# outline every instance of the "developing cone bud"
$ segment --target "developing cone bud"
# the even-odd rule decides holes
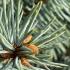
[[[26,47],[30,49],[31,49],[32,53],[34,54],[38,54],[39,52],[39,48],[35,45],[31,44],[27,44]]]
[[[22,44],[26,46],[27,48],[31,49],[31,50],[34,55],[37,54],[38,54],[39,50],[39,48],[35,45],[31,44],[27,44],[32,40],[32,35],[28,35],[22,42]]]
[[[25,44],[29,43],[32,39],[32,35],[28,35],[22,42],[24,44]]]
[[[27,59],[23,57],[21,59],[21,64],[26,66],[31,67],[31,65]]]

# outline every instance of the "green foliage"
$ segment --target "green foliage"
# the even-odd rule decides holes
[[[20,46],[20,49],[22,49],[21,53],[26,55],[28,57],[29,61],[32,65],[32,66],[33,67],[29,68],[21,64],[19,56],[17,56],[13,61],[11,57],[6,64],[4,61],[0,60],[1,68],[1,70],[9,70],[7,69],[11,70],[12,67],[12,70],[30,70],[28,69],[33,70],[46,70],[44,69],[50,70],[50,66],[51,68],[54,67],[61,68],[67,66],[67,65],[59,63],[56,63],[52,62],[53,57],[54,58],[57,59],[57,55],[63,53],[67,52],[66,51],[65,47],[62,45],[66,44],[64,45],[68,44],[66,43],[69,39],[70,33],[69,35],[69,31],[66,26],[68,25],[66,24],[70,22],[69,17],[70,19],[69,5],[70,5],[67,0],[50,0],[46,3],[48,4],[43,4],[42,0],[41,2],[40,0],[36,5],[33,0],[32,2],[32,6],[30,0],[23,0],[23,3],[22,0],[17,0],[19,1],[14,0],[10,0],[7,4],[7,1],[5,0],[3,0],[1,4],[0,11],[0,46],[1,48],[0,52],[0,56],[3,53],[8,53],[8,52],[10,53],[14,51],[16,49],[14,48],[13,47],[14,41],[18,46],[19,44]],[[38,46],[39,47],[41,51],[38,55],[34,56],[32,54],[29,49],[24,46],[20,45],[23,40],[28,35],[29,35],[32,34],[33,36],[33,38],[31,42],[30,43],[30,44],[34,44]],[[25,14],[25,11],[23,11],[25,8],[29,10],[30,11],[27,16],[23,15]],[[57,54],[56,55],[56,50],[59,53]],[[30,4],[31,6],[30,8]]]
[[[54,49],[52,51],[53,55],[51,56],[54,57],[56,60],[57,58],[56,50],[58,53],[59,54],[66,53],[66,48],[67,46],[68,48],[68,42],[70,38],[70,31],[69,33],[70,25],[69,27],[70,23],[69,25],[70,21],[70,10],[69,12],[70,4],[68,1],[69,0],[60,0],[62,1],[58,0],[48,0],[45,5],[44,3],[43,6],[38,17],[37,16],[36,24],[37,22],[37,26],[39,29],[40,30],[44,28],[47,29],[45,28],[47,24],[47,26],[50,25],[51,26],[51,30],[52,30],[51,32],[49,28],[47,32],[47,37],[50,33],[51,34],[57,30],[64,25],[66,25],[66,32],[59,38],[53,43],[51,43],[52,48],[54,45]],[[31,9],[31,6],[33,6],[35,2],[35,0],[33,0],[32,4],[29,2],[31,0],[25,1],[26,0],[23,1],[26,5],[23,6],[25,7],[30,11],[29,9]],[[48,46],[50,47],[50,43]],[[37,28],[36,30],[38,31]],[[65,46],[63,45],[66,45],[66,47]],[[45,36],[44,38],[46,38]]]

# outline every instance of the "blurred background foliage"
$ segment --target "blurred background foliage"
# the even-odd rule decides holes
[[[70,70],[70,4],[70,0],[46,0],[46,2],[44,3],[39,15],[36,20],[38,23],[42,23],[43,24],[39,25],[36,26],[40,28],[38,29],[45,27],[45,25],[47,25],[51,23],[52,21],[52,24],[53,22],[52,27],[53,32],[55,29],[59,29],[60,26],[66,25],[66,31],[62,36],[62,37],[51,43],[46,46],[52,47],[50,46],[53,46],[55,48],[50,50],[51,53],[50,54],[55,62],[60,62],[68,64],[69,66],[68,68],[64,68],[60,70]],[[23,0],[24,6],[23,5],[24,12],[27,12],[27,16],[28,15],[32,8],[34,4],[35,4],[40,0]],[[60,69],[56,69],[54,70],[59,70]],[[25,14],[24,17],[26,16]],[[51,69],[53,70],[55,69]]]

